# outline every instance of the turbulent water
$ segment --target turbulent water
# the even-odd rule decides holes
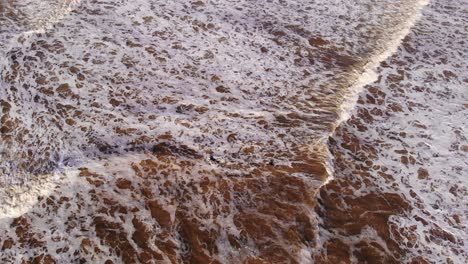
[[[7,263],[183,263],[464,263],[468,262],[467,142],[466,135],[468,69],[468,4],[461,0],[419,1],[390,0],[250,1],[162,1],[152,0],[0,1],[0,221],[0,261]]]

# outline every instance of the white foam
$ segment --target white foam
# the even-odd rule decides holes
[[[22,142],[10,142],[8,159],[22,162],[21,155],[34,148],[34,158],[54,162],[56,168],[65,167],[65,160],[73,159],[72,167],[86,166],[111,185],[116,175],[133,180],[138,178],[131,169],[132,161],[152,156],[144,152],[160,141],[156,136],[171,134],[173,138],[167,141],[175,147],[183,145],[202,155],[192,172],[181,170],[170,178],[180,184],[199,181],[205,175],[197,174],[198,169],[214,170],[220,174],[240,175],[250,172],[243,168],[235,170],[221,168],[211,158],[225,164],[238,164],[250,168],[270,162],[268,155],[275,154],[275,164],[289,164],[292,150],[299,145],[326,156],[326,142],[340,102],[338,92],[349,95],[349,103],[354,100],[348,90],[343,92],[342,79],[357,79],[352,88],[356,92],[373,78],[373,69],[398,43],[411,23],[416,9],[424,2],[410,3],[403,1],[283,1],[279,3],[243,1],[209,1],[202,7],[189,7],[187,1],[150,1],[136,0],[131,2],[101,1],[83,1],[61,21],[39,32],[33,31],[13,39],[5,54],[16,54],[20,63],[18,76],[10,81],[5,77],[13,72],[14,61],[9,57],[4,57],[0,95],[12,104],[11,117],[19,121],[15,137],[28,129],[31,135]],[[83,178],[75,178],[73,173],[67,178],[53,181],[58,187],[53,193],[78,200],[80,204],[60,205],[58,213],[36,206],[29,213],[34,221],[31,232],[46,232],[48,238],[57,232],[64,238],[59,241],[48,240],[46,244],[53,256],[65,262],[73,258],[72,253],[63,254],[53,253],[67,242],[77,249],[84,234],[99,244],[91,223],[94,216],[112,217],[95,211],[102,206],[93,201],[89,191],[95,189],[111,198],[123,201],[140,210],[139,216],[156,226],[143,202],[127,191],[104,190],[93,186]],[[332,52],[340,56],[369,61],[365,68],[352,73],[320,60],[321,52]],[[292,113],[321,122],[302,122],[298,127],[288,128],[277,125],[277,116]],[[223,233],[217,244],[227,246],[225,234],[239,234],[233,222],[234,210],[224,216]],[[203,201],[203,196],[194,191],[191,205],[194,211],[212,215],[213,206]],[[78,219],[87,231],[76,230],[66,231],[65,224],[69,218]],[[121,221],[129,236],[134,231],[128,215],[117,215],[114,220]],[[329,42],[326,47],[313,49],[308,42],[314,36]],[[58,94],[57,87],[65,82],[76,97]],[[102,254],[88,261],[102,262],[112,250],[101,244]],[[320,185],[321,181],[305,173],[299,174],[312,187]],[[253,145],[257,151],[249,156],[238,156],[242,149]],[[298,253],[301,260],[309,260],[310,247],[305,246]],[[15,237],[6,220],[2,220],[2,232]],[[7,254],[19,256],[27,253],[27,249],[15,248]],[[228,260],[234,250],[225,247],[220,256]],[[259,250],[251,242],[246,249],[252,255]],[[141,154],[123,154],[134,145]],[[35,79],[42,75],[47,78],[47,84],[38,84]],[[173,219],[177,205],[166,205]],[[229,89],[229,94],[215,91],[221,85]],[[18,174],[18,178],[34,181],[31,175]],[[78,67],[82,77],[70,71],[71,66]],[[214,220],[209,217],[201,220],[208,227]],[[237,141],[229,142],[226,137],[236,133]],[[340,112],[345,113],[353,106],[347,103]],[[320,99],[318,103],[310,103],[310,95]],[[52,89],[55,94],[47,94],[40,89]],[[77,123],[69,125],[64,121],[69,118]],[[311,60],[306,55],[316,51]],[[393,40],[383,44],[380,39]],[[292,245],[281,245],[289,250]],[[263,46],[269,52],[261,52]],[[164,183],[157,182],[158,189]],[[161,231],[155,228],[154,235]],[[37,51],[44,53],[43,59]]]
[[[359,77],[353,84],[346,95],[345,100],[340,108],[340,118],[337,123],[337,126],[350,118],[350,114],[354,108],[361,92],[366,85],[373,83],[378,79],[379,75],[376,71],[380,64],[397,51],[400,46],[403,39],[408,35],[415,24],[420,18],[422,13],[421,12],[424,7],[428,5],[429,0],[419,0],[412,4],[410,8],[413,9],[403,19],[394,29],[394,33],[389,35],[388,37],[380,40],[384,48],[381,50],[377,50],[371,55],[362,72],[359,72]]]
[[[407,16],[399,18],[400,19],[399,23],[396,23],[389,34],[384,38],[379,40],[381,46],[380,49],[374,50],[367,60],[369,60],[362,69],[357,69],[356,72],[357,77],[350,87],[344,90],[344,98],[339,108],[339,119],[337,120],[331,133],[325,136],[321,140],[317,141],[324,146],[321,148],[327,148],[328,137],[332,135],[336,127],[350,118],[352,111],[355,107],[360,94],[366,86],[376,81],[379,75],[376,71],[379,65],[397,51],[402,41],[409,33],[411,29],[421,16],[421,10],[430,2],[427,0],[420,0],[409,6],[410,11]],[[328,156],[327,171],[328,169],[329,176],[323,183],[317,192],[318,193],[323,186],[325,186],[334,178],[333,173],[333,158],[327,149]]]
[[[421,255],[428,259],[437,263],[464,263],[467,259],[468,246],[466,234],[466,195],[468,188],[466,180],[468,169],[466,154],[462,147],[467,144],[465,123],[467,112],[466,105],[466,59],[468,52],[463,42],[457,42],[452,40],[466,38],[463,21],[466,20],[462,1],[453,0],[441,2],[433,1],[423,11],[423,15],[410,32],[404,46],[399,47],[396,53],[385,61],[385,65],[377,69],[379,78],[371,85],[386,95],[383,103],[361,103],[350,114],[359,119],[359,110],[382,110],[383,116],[374,115],[372,122],[361,121],[366,127],[366,131],[361,131],[352,124],[344,124],[347,131],[361,140],[361,144],[367,144],[379,149],[377,160],[372,158],[373,165],[388,168],[387,173],[396,179],[390,182],[378,175],[377,171],[368,171],[379,188],[378,192],[399,194],[409,202],[412,209],[405,214],[392,216],[389,225],[396,225],[403,236],[403,241],[397,241],[401,247],[411,252],[401,261],[410,262],[412,257]],[[377,190],[362,187],[353,194],[364,195]],[[389,111],[391,103],[400,105],[402,111]],[[366,102],[366,95],[373,96],[370,92],[364,91],[361,98]],[[419,170],[426,170],[428,175],[419,175]],[[391,78],[395,76],[403,79],[396,81]],[[407,163],[402,162],[402,156],[408,159]],[[342,173],[353,173],[352,168]],[[407,150],[408,154],[397,154]],[[414,240],[407,240],[410,236],[414,236]],[[337,147],[342,143],[338,138]],[[349,156],[349,160],[354,160],[353,156]]]

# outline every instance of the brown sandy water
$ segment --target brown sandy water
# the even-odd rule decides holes
[[[413,15],[417,8],[398,2],[388,12],[381,8],[386,2],[358,4],[350,1],[327,3],[302,3],[298,5],[288,1],[259,8],[258,3],[250,1],[241,4],[228,1],[220,2],[166,3],[138,1],[132,4],[119,1],[83,1],[66,17],[42,31],[29,33],[11,41],[14,45],[5,53],[2,74],[2,192],[8,204],[2,207],[4,215],[0,226],[2,251],[0,258],[3,262],[86,263],[265,263],[356,262],[385,263],[427,259],[431,245],[419,253],[400,243],[389,221],[393,215],[407,216],[413,204],[396,189],[365,193],[357,192],[364,184],[370,190],[387,187],[373,178],[380,168],[372,166],[384,147],[373,143],[363,144],[358,135],[348,127],[366,129],[373,115],[384,114],[383,110],[362,114],[360,108],[376,102],[359,100],[358,113],[338,129],[329,146],[334,157],[334,179],[321,189],[317,205],[316,193],[330,175],[331,166],[327,140],[342,113],[340,109],[371,59],[387,48],[386,38],[397,39],[407,20],[394,14]],[[382,96],[384,88],[366,87],[371,94]],[[23,207],[14,203],[23,199],[32,205]],[[389,113],[401,108],[391,105]],[[405,165],[413,163],[409,155]],[[436,230],[440,237],[445,232]]]
[[[378,80],[364,89],[350,118],[337,129],[329,144],[334,160],[334,179],[320,190],[317,211],[320,217],[320,233],[324,240],[324,250],[318,262],[331,263],[348,262],[366,263],[464,263],[468,260],[466,223],[467,209],[466,118],[468,113],[466,105],[467,85],[466,40],[466,7],[456,1],[434,2],[424,11],[421,19],[406,38],[396,53],[380,65]]]

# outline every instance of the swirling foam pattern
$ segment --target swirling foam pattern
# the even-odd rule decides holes
[[[333,221],[324,205],[325,195],[333,185],[333,180],[322,188],[319,198],[320,206],[316,206],[316,193],[331,176],[340,177],[342,169],[338,158],[333,166],[327,143],[357,88],[362,88],[362,75],[404,36],[419,13],[423,2],[381,0],[377,1],[164,1],[85,0],[79,1],[31,1],[23,6],[12,0],[1,4],[1,57],[0,101],[1,105],[0,188],[3,199],[0,209],[4,217],[0,221],[0,259],[5,262],[40,261],[47,263],[172,263],[240,263],[272,263],[326,261],[334,257],[332,247],[342,240],[354,247],[344,261],[357,261],[362,257],[378,255],[394,262],[422,254],[400,244],[392,245],[394,235],[385,238],[371,224],[361,230],[382,252],[359,246],[354,234],[339,234],[332,229]],[[406,208],[390,210],[394,216],[384,219],[404,229],[411,229]],[[380,90],[384,92],[387,75],[379,71]],[[388,68],[397,71],[401,65],[388,61]],[[436,4],[425,13],[440,14]],[[438,23],[428,18],[419,27]],[[340,150],[332,143],[332,153],[339,157]],[[405,188],[402,183],[395,195],[399,197]],[[430,242],[423,249],[431,250]],[[411,75],[420,70],[415,66]],[[458,79],[461,73],[452,71]]]

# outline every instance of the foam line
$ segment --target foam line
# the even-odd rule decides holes
[[[386,47],[383,51],[374,53],[365,65],[355,82],[348,88],[345,94],[343,103],[341,105],[339,111],[339,118],[335,124],[330,134],[319,141],[319,143],[324,144],[328,141],[328,137],[333,135],[336,128],[342,123],[346,121],[350,118],[350,114],[355,107],[360,93],[361,93],[366,86],[376,81],[378,77],[378,73],[376,71],[379,65],[397,51],[403,39],[410,33],[411,29],[419,19],[422,13],[422,9],[429,4],[429,0],[419,0],[414,7],[414,11],[400,27],[402,28],[398,32],[389,39],[383,40],[381,41],[387,43]],[[316,192],[319,193],[321,188],[329,183],[333,178],[333,168],[332,163],[333,157],[330,156],[328,160],[330,175]]]

